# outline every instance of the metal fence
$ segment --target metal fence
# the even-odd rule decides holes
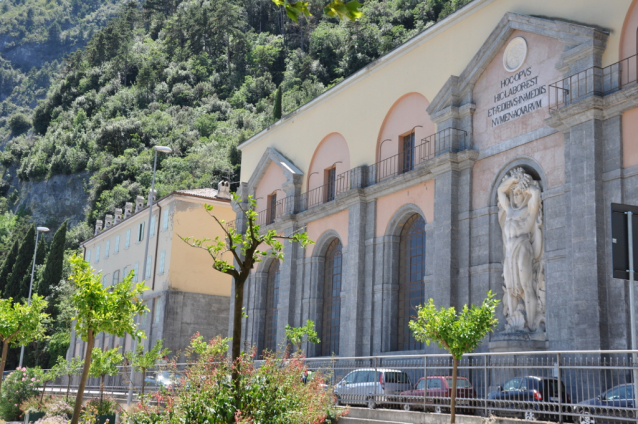
[[[467,354],[459,361],[457,381],[457,412],[463,414],[509,416],[522,418],[591,424],[607,422],[624,423],[636,421],[635,393],[638,351],[575,351]],[[397,408],[439,413],[450,412],[453,362],[450,355],[383,356],[359,357],[306,358],[305,363],[310,372],[308,378],[323,378],[326,390],[332,391],[340,404],[387,408]],[[140,372],[134,375],[134,393],[139,394],[144,380],[147,394],[162,387],[169,388],[180,384],[188,363],[176,366],[162,366],[147,372],[144,378]],[[105,378],[105,393],[123,400],[128,392],[130,368],[122,367],[119,375]],[[47,392],[64,395],[68,381],[64,376],[47,387]],[[87,396],[97,396],[100,389],[100,379],[90,379],[86,389]],[[75,375],[70,382],[70,393],[76,392],[80,377]],[[263,361],[255,361],[255,366],[259,367]]]

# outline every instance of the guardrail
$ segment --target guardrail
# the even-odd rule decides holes
[[[638,55],[633,55],[618,62],[604,68],[598,67],[592,67],[558,81],[548,86],[549,104],[549,110],[552,111],[573,103],[587,96],[592,95],[604,96],[614,92],[638,80]]]
[[[635,398],[638,368],[638,351],[618,350],[614,351],[567,351],[467,354],[458,363],[457,411],[464,414],[514,416],[531,420],[540,419],[560,422],[571,421],[587,424],[598,422],[628,423],[636,421],[637,411]],[[327,390],[333,391],[337,402],[344,404],[446,413],[451,405],[452,359],[450,355],[387,355],[366,357],[341,357],[305,358],[305,364],[311,372],[309,378],[320,376],[325,380]],[[154,391],[162,387],[178,387],[189,364],[179,364],[175,366],[160,366],[146,374],[146,392]],[[114,377],[106,377],[105,392],[121,399],[128,391],[129,367],[121,367],[121,373]],[[65,394],[67,380],[63,378],[46,388],[54,393]],[[94,395],[99,392],[99,379],[91,379],[86,390]],[[135,373],[134,392],[141,393],[141,373]],[[71,393],[75,392],[80,377],[74,377],[71,382]],[[259,367],[263,361],[255,361],[255,366]]]

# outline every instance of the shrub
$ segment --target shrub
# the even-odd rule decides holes
[[[2,395],[0,398],[0,417],[6,421],[16,421],[22,416],[22,412],[19,406],[28,399],[38,395],[38,389],[41,385],[41,381],[36,378],[37,369],[23,367],[16,370],[7,376],[2,385]]]
[[[335,422],[341,413],[334,407],[333,395],[325,389],[324,379],[320,374],[305,384],[299,378],[306,370],[302,355],[284,359],[271,355],[258,368],[254,367],[252,358],[244,353],[233,365],[226,357],[228,340],[217,338],[206,344],[200,336],[192,339],[191,345],[186,352],[186,357],[192,361],[184,372],[182,381],[169,391],[158,392],[152,395],[153,402],[140,402],[128,415],[134,424],[175,424],[183,422],[240,423],[315,424]],[[238,370],[241,390],[237,393],[231,383],[231,372],[234,367]]]
[[[13,135],[19,135],[24,133],[28,131],[31,127],[31,122],[27,116],[21,113],[13,114],[9,119],[8,123],[10,128]]]

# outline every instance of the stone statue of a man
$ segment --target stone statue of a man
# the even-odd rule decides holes
[[[504,313],[507,320],[506,330],[511,331],[537,331],[541,322],[545,321],[544,312],[545,302],[543,265],[540,261],[543,253],[543,231],[541,191],[538,182],[519,167],[511,170],[503,179],[498,189],[499,222],[502,230],[504,250],[503,272],[504,282],[504,297],[503,301]]]

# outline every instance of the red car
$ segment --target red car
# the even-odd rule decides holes
[[[425,401],[425,408],[432,410],[436,413],[446,412],[450,409],[452,386],[453,381],[451,376],[428,376],[427,378],[423,377],[419,379],[413,390],[405,391],[401,393],[401,398],[403,409],[407,411],[417,408],[424,408],[424,403],[425,386],[427,381],[427,395]],[[457,387],[456,404],[458,412],[473,413],[473,409],[463,408],[458,407],[471,405],[471,399],[476,399],[476,393],[470,381],[464,377],[457,377]]]

